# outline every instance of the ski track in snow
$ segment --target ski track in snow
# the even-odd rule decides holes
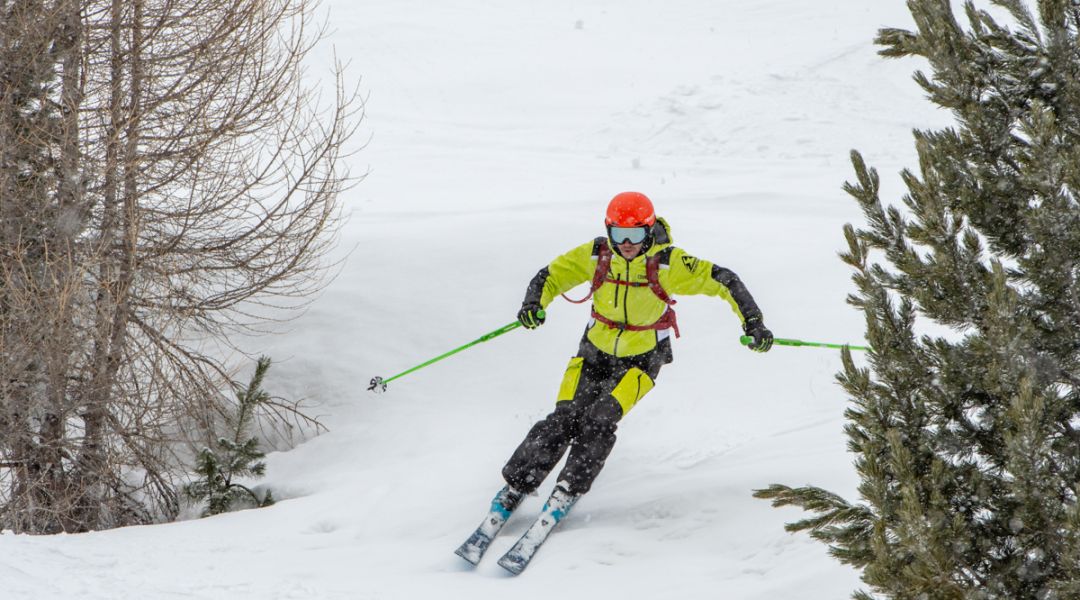
[[[857,574],[829,558],[823,545],[782,530],[802,513],[773,509],[750,493],[772,483],[820,485],[855,500],[856,479],[842,432],[845,397],[833,381],[840,364],[838,352],[778,347],[763,357],[738,346],[738,319],[717,299],[686,297],[678,305],[682,336],[654,391],[624,419],[614,451],[592,492],[580,500],[522,576],[509,578],[495,563],[533,520],[555,477],[524,503],[475,570],[452,554],[478,523],[501,482],[498,470],[532,423],[547,413],[567,360],[575,352],[588,309],[557,301],[540,330],[513,332],[390,384],[385,395],[364,392],[369,377],[392,375],[512,321],[529,278],[554,256],[600,234],[605,201],[621,190],[636,189],[649,194],[673,227],[676,245],[736,271],[750,287],[777,336],[855,343],[863,336],[861,317],[843,302],[853,285],[836,254],[844,248],[842,225],[859,221],[857,207],[839,188],[853,176],[847,153],[855,147],[881,172],[887,197],[900,197],[899,168],[916,165],[910,130],[945,125],[909,78],[917,62],[881,60],[871,42],[879,26],[910,26],[902,2],[774,0],[767,2],[688,0],[671,6],[639,0],[548,3],[402,0],[329,4],[332,43],[369,98],[360,135],[371,142],[349,160],[353,172],[369,174],[342,198],[351,218],[342,235],[343,270],[306,314],[280,336],[250,340],[250,350],[275,358],[266,387],[279,396],[307,399],[331,430],[291,451],[270,454],[265,481],[280,501],[275,507],[165,525],[50,537],[0,535],[0,572],[7,599],[259,599],[568,598],[841,598],[859,586]],[[332,54],[324,43],[312,60],[315,76]]]

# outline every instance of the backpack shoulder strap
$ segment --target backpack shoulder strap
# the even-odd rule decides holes
[[[591,285],[591,292],[595,292],[604,282],[609,272],[613,253],[605,238],[597,237],[594,243],[595,256],[597,256],[597,265]]]
[[[574,300],[562,294],[563,298],[572,303],[579,304],[586,302],[592,297],[594,293],[604,282],[610,270],[610,265],[612,257],[612,253],[605,237],[599,237],[594,240],[593,256],[597,257],[597,262],[593,277],[588,294],[583,298],[579,300]]]
[[[666,267],[669,263],[673,247],[668,247],[647,258],[646,263],[646,275],[649,287],[654,294],[661,300],[670,306],[676,304],[676,300],[671,297],[662,286],[659,281],[659,272],[662,267]]]

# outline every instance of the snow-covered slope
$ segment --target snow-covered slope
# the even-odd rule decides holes
[[[269,386],[274,393],[314,402],[331,432],[270,458],[267,484],[281,501],[272,508],[159,526],[51,538],[0,535],[0,574],[6,599],[261,598],[377,599],[450,598],[842,598],[858,585],[857,574],[829,559],[823,546],[781,528],[801,513],[775,510],[749,494],[773,482],[820,485],[854,498],[855,481],[841,428],[845,398],[833,381],[840,362],[835,352],[778,347],[763,356],[738,345],[738,321],[721,301],[691,297],[679,301],[682,336],[654,391],[625,419],[607,469],[520,578],[505,577],[494,561],[528,525],[524,516],[511,521],[478,570],[469,570],[451,551],[475,528],[500,483],[499,468],[530,425],[552,408],[555,389],[587,318],[587,308],[560,302],[551,307],[547,325],[535,332],[517,331],[395,382],[384,396],[363,391],[372,375],[388,376],[512,321],[529,278],[554,256],[601,233],[603,208],[612,194],[630,189],[646,192],[672,225],[678,246],[737,271],[750,287],[777,336],[857,343],[863,332],[860,316],[844,303],[850,276],[835,254],[844,247],[841,226],[860,217],[839,186],[851,175],[847,151],[857,147],[882,173],[888,195],[899,197],[898,168],[914,165],[909,129],[943,124],[908,77],[917,64],[879,59],[871,42],[878,27],[909,24],[902,0],[758,1],[723,0],[546,2],[340,0],[328,3],[335,49],[370,96],[362,132],[372,141],[352,159],[352,171],[370,174],[344,198],[351,213],[340,252],[352,251],[339,276],[306,315],[281,336],[251,341],[251,349],[277,359]],[[542,499],[530,497],[520,513],[535,513]]]

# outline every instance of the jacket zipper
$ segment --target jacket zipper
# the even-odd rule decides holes
[[[629,319],[628,314],[628,294],[630,285],[626,285],[625,288],[623,301],[624,313],[624,323],[628,323]],[[613,350],[613,355],[618,358],[618,347],[621,336],[625,330],[621,328],[616,335]],[[630,281],[630,261],[623,257],[626,262],[627,280],[628,284]],[[619,286],[617,284],[615,292],[615,308],[618,308],[618,290]],[[621,274],[617,274],[617,281],[621,281]]]

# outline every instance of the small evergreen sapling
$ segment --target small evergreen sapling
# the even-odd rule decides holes
[[[262,388],[262,382],[271,362],[268,357],[262,357],[257,362],[256,371],[247,387],[237,386],[238,411],[231,432],[231,438],[221,437],[217,440],[215,449],[205,448],[197,455],[195,472],[200,477],[185,488],[186,495],[194,501],[207,503],[201,516],[209,516],[227,512],[237,507],[263,507],[271,505],[274,501],[269,491],[261,498],[251,489],[236,480],[245,477],[258,478],[265,474],[264,452],[260,450],[257,437],[246,437],[255,412],[259,406],[271,398]]]

